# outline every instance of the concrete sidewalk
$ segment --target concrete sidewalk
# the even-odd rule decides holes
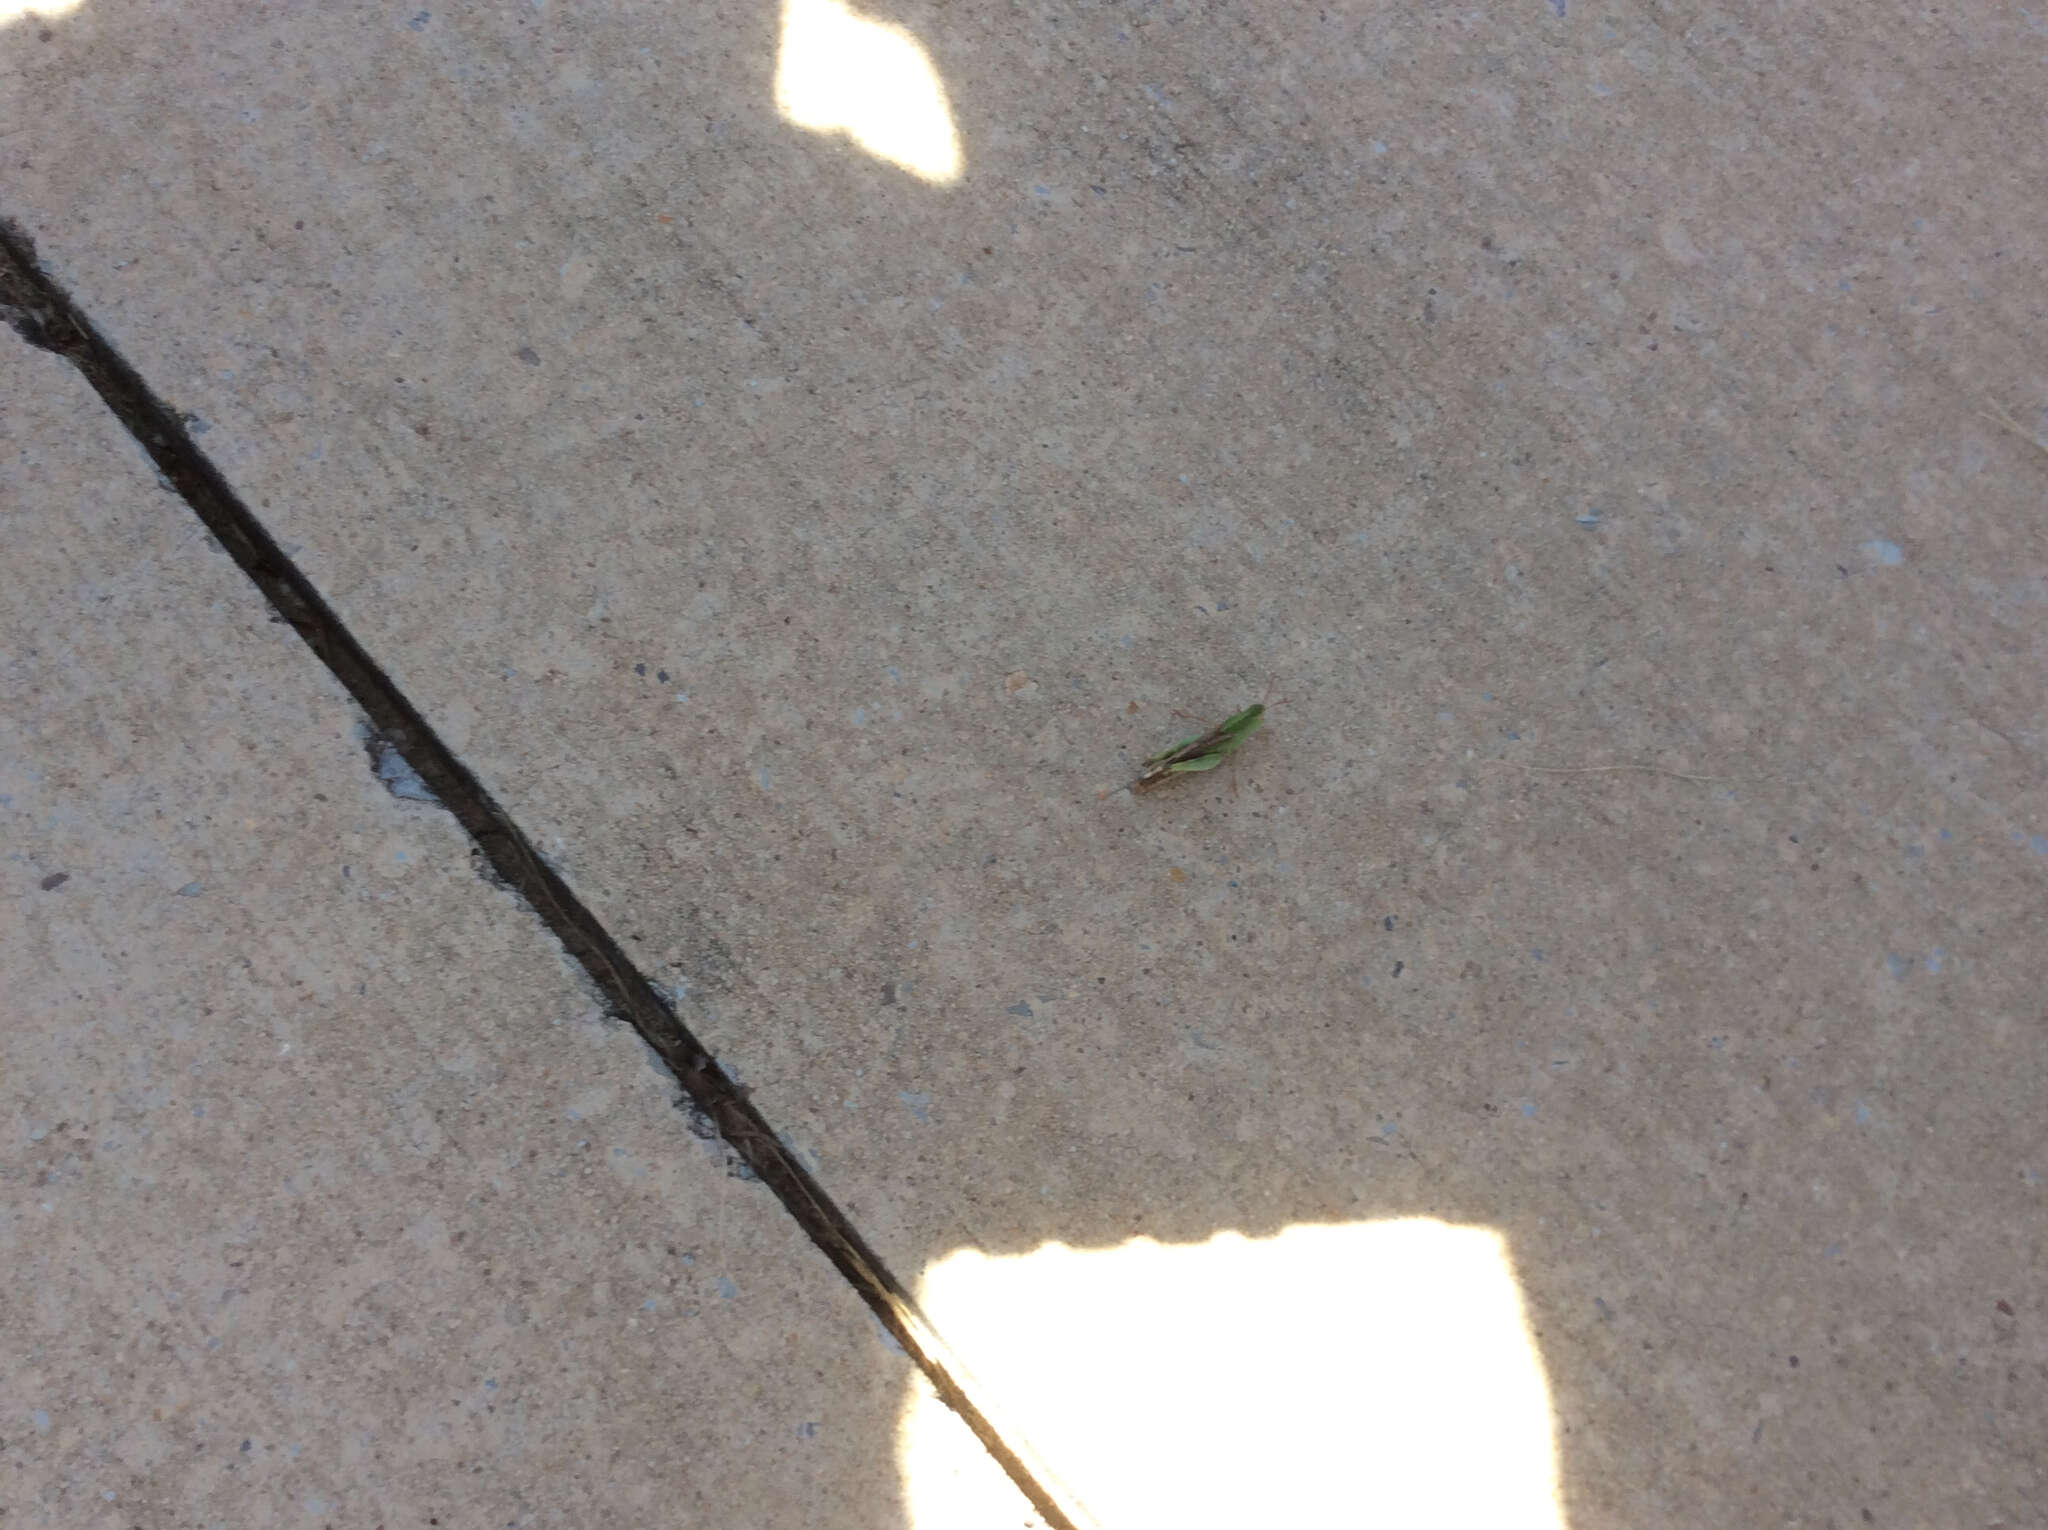
[[[1396,1519],[1552,1525],[2030,1524],[2046,1501],[2048,1084],[2048,444],[2043,205],[2048,41],[2023,11],[1568,6],[1017,10],[986,5],[248,8],[95,1],[0,31],[0,208],[427,718],[782,1133],[1069,1495],[1105,1524]],[[688,1331],[763,1356],[761,1388],[708,1402],[648,1376],[618,1385],[647,1429],[728,1428],[634,1508],[505,1478],[529,1514],[721,1524],[757,1480],[764,1523],[969,1522],[1027,1511],[979,1478],[943,1505],[910,1382],[863,1312],[749,1186],[745,1279],[787,1294]],[[458,848],[435,854],[436,977],[533,1017],[532,1055],[468,1086],[514,1153],[575,1049],[572,981],[504,976],[556,958],[540,925],[465,873]],[[640,1161],[660,1183],[595,1254],[567,1229],[595,1211],[530,1207],[551,1281],[619,1271],[735,1190],[646,1074]],[[284,827],[249,831],[278,897],[306,896],[367,812],[442,822],[384,791],[334,701],[325,763],[267,792]],[[1138,798],[1115,790],[1163,743],[1262,696],[1269,724],[1226,768]],[[163,502],[160,619],[200,623],[233,585],[201,533]],[[260,760],[301,746],[322,678],[311,660],[216,730]],[[425,1167],[398,1195],[361,1164],[332,1190],[388,1210],[379,1267],[462,1174]],[[223,659],[174,638],[39,683],[225,673]],[[433,1077],[437,1045],[336,981],[332,1017]],[[26,652],[82,575],[9,580],[8,644]],[[863,1422],[829,1465],[789,1430],[731,1420],[822,1411],[797,1382]],[[75,1459],[6,1424],[4,1470],[60,1496]],[[496,1346],[461,1299],[420,1285],[405,1320]],[[263,1057],[232,1071],[274,1117],[316,1080]],[[55,361],[15,347],[13,397],[60,398]],[[215,963],[197,930],[156,925],[157,965]],[[350,1427],[411,1439],[421,1427],[370,1391]],[[71,894],[10,838],[26,908]],[[567,1447],[582,1471],[634,1444],[616,1420]],[[68,424],[23,410],[7,428],[38,451]],[[390,1090],[329,1108],[323,1132],[389,1108]],[[387,1492],[333,1437],[320,1470]],[[24,1035],[75,1025],[52,988]],[[32,742],[45,703],[20,690],[9,721]],[[64,495],[8,510],[69,527]],[[149,1467],[166,1511],[208,1512]],[[342,966],[396,938],[362,925]]]
[[[7,1403],[0,1522],[10,1526],[705,1523],[901,1525],[899,1474],[883,1442],[912,1378],[843,1283],[761,1192],[731,1177],[723,1153],[679,1130],[672,1081],[580,989],[527,910],[478,880],[462,835],[403,775],[378,782],[345,696],[194,526],[71,368],[5,334],[0,526],[10,551],[0,741],[9,916],[0,926],[8,1021],[0,1031],[0,1104],[8,1140],[0,1210],[9,1295],[0,1312]],[[973,1487],[1008,1492],[988,1463]]]

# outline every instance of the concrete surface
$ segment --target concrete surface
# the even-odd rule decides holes
[[[959,143],[959,179],[927,179],[828,112],[777,112],[778,13],[770,6],[248,8],[90,3],[0,34],[4,214],[194,431],[382,660],[685,1008],[901,1274],[974,1250],[1003,1259],[1425,1218],[1502,1237],[1550,1393],[1561,1516],[1571,1524],[2030,1524],[2044,1514],[2048,1336],[2043,1327],[2048,605],[2044,188],[2048,37],[2012,7],[1353,6],[1282,11],[902,5],[876,15],[926,51]],[[1223,771],[1144,798],[1104,795],[1183,725],[1271,693],[1271,726]],[[969,1362],[1022,1323],[1053,1380],[1144,1401],[1147,1382],[1018,1302],[944,1325]],[[1219,1475],[1258,1468],[1166,1442],[1134,1469]],[[1206,1320],[1252,1325],[1281,1287]]]
[[[0,942],[7,994],[0,1036],[0,1395],[0,1526],[257,1526],[901,1525],[892,1435],[910,1367],[762,1189],[730,1178],[720,1155],[676,1130],[672,1086],[623,1027],[601,1020],[525,909],[475,877],[463,839],[438,805],[400,799],[373,777],[341,691],[197,530],[69,366],[0,333],[0,529],[10,553],[0,604],[7,660],[0,686],[0,858],[9,879]],[[1011,1492],[987,1463],[976,1490]]]

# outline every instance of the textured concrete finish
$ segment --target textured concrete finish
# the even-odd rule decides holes
[[[0,1525],[494,1526],[903,1524],[891,1434],[909,1367],[761,1189],[727,1177],[718,1155],[679,1131],[668,1088],[629,1033],[598,1018],[524,910],[478,881],[446,814],[378,783],[336,687],[203,538],[67,365],[0,334],[0,524],[10,563],[0,590],[0,860],[8,878],[0,936],[6,995],[0,1038],[0,1393]]]
[[[1572,1526],[2030,1524],[2048,1500],[2048,1131],[2048,931],[2048,449],[2044,205],[2048,38],[2015,7],[1607,5],[1016,8],[961,2],[870,11],[926,51],[958,137],[959,163],[868,153],[842,100],[801,128],[777,113],[777,13],[767,5],[252,7],[91,0],[69,17],[0,33],[0,202],[406,686],[687,1012],[906,1278],[967,1248],[998,1258],[1422,1216],[1502,1236],[1550,1392],[1562,1510]],[[1184,726],[1270,694],[1270,725],[1223,770],[1138,799],[1106,793]],[[1038,1355],[1075,1387],[1145,1389],[1047,1321]],[[1262,1288],[1206,1323],[1245,1324],[1289,1292]],[[1256,1471],[1214,1451],[1140,1470]],[[963,1311],[948,1330],[972,1364],[981,1328]]]

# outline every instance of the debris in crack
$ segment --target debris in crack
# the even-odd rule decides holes
[[[360,731],[374,773],[392,795],[400,799],[440,805],[440,800],[402,753],[403,735],[390,735],[364,724]]]
[[[0,293],[0,317],[20,338],[31,346],[61,354],[63,350],[49,336],[47,331],[48,315],[46,311],[8,300],[12,293]]]
[[[676,1109],[684,1115],[688,1129],[693,1137],[706,1141],[718,1141],[721,1136],[716,1121],[705,1108],[689,1095],[680,1095],[673,1103]]]

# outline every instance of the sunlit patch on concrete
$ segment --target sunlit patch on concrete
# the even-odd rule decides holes
[[[925,49],[905,29],[864,17],[837,0],[785,0],[775,86],[777,110],[792,124],[817,132],[844,132],[861,148],[930,182],[945,184],[959,180],[963,160],[945,88]]]
[[[1222,1526],[1428,1526],[1435,1530],[1563,1530],[1549,1391],[1504,1239],[1489,1229],[1415,1219],[1340,1225],[1300,1225],[1263,1240],[1226,1232],[1201,1245],[1168,1246],[1145,1240],[1094,1252],[1053,1245],[1008,1259],[961,1250],[927,1271],[920,1294],[926,1312],[1002,1415],[1104,1530]],[[943,1405],[921,1386],[906,1406],[898,1439],[907,1501],[915,1530],[997,1522],[986,1471],[961,1458],[965,1430],[943,1427]]]
[[[0,0],[0,25],[22,20],[55,20],[77,9],[83,0]]]

